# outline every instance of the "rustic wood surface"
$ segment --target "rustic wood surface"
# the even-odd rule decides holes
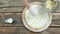
[[[49,28],[46,30],[42,32],[36,33],[29,30],[24,27],[0,27],[0,34],[60,34],[60,28]]]
[[[25,27],[22,21],[22,13],[25,7],[24,6],[21,2],[20,0],[0,0],[0,34],[60,34],[60,10],[58,10],[52,13],[53,16],[52,23],[49,28],[42,32],[36,33],[32,32],[26,28]],[[14,20],[15,21],[11,24],[8,24],[3,21],[7,18],[13,18]],[[40,2],[45,2],[42,0],[27,0],[29,3],[37,1]]]

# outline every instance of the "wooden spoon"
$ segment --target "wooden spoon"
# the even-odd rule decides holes
[[[30,7],[29,3],[25,0],[21,0],[21,1],[26,8],[30,11],[31,15],[35,16],[34,12],[32,12],[34,11],[30,9]]]
[[[21,1],[25,7],[29,8],[30,7],[29,3],[25,0],[21,0]]]

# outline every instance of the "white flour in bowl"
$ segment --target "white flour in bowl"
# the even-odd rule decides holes
[[[30,11],[31,9],[34,15],[35,13],[35,16],[32,15],[29,10],[26,10],[25,15],[25,17],[27,24],[33,28],[41,28],[45,25],[47,21],[49,16],[48,15],[47,11],[40,5],[35,4],[31,6],[30,9]]]

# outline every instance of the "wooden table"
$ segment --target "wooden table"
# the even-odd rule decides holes
[[[30,30],[28,30],[27,28],[25,28],[25,26],[23,25],[23,22],[22,22],[22,13],[24,8],[24,5],[22,5],[22,3],[19,0],[0,0],[0,34],[60,34],[60,11],[58,10],[58,11],[56,11],[51,14],[53,15],[52,23],[49,28],[42,32],[36,33],[30,31]],[[14,19],[14,22],[12,24],[6,24],[4,21],[6,18],[13,18]],[[41,0],[28,0],[29,3],[36,1],[40,2]],[[43,1],[43,0],[42,0]]]

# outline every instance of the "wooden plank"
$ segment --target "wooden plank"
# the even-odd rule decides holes
[[[0,7],[0,13],[14,13],[12,12],[16,13],[23,12],[24,7],[18,6],[10,6],[8,7]]]
[[[25,7],[23,6],[11,6],[7,7],[0,7],[0,13],[19,13],[23,12],[23,11]],[[51,13],[60,13],[60,10],[56,10],[58,11],[54,11]]]
[[[0,12],[21,12],[19,11],[23,12],[22,11],[24,7],[24,6],[21,2],[20,0],[0,0]],[[30,3],[35,2],[44,2],[46,0],[26,0]],[[53,12],[60,12],[60,10],[56,11]],[[14,8],[10,8],[12,7],[14,7]],[[16,7],[13,6],[18,6]],[[21,6],[23,7],[20,7]],[[9,7],[9,8],[8,9],[8,7]],[[2,8],[3,8],[3,9],[2,10]]]
[[[21,2],[19,1],[21,0],[0,0],[0,7],[11,6],[23,6]]]
[[[7,7],[0,7],[0,13],[19,13],[23,12],[23,11],[25,7],[23,6],[7,6],[9,7],[5,6]],[[60,13],[60,10],[55,10],[57,11],[53,11],[52,13]]]
[[[21,26],[22,25],[22,21],[21,17],[22,19],[21,13],[2,13],[1,15],[1,19],[0,26]],[[11,24],[9,24],[5,23],[5,19],[8,19],[6,18],[11,18],[15,21]]]
[[[0,0],[0,7],[9,6],[24,6],[21,1],[22,0]],[[30,3],[35,2],[43,2],[43,3],[47,0],[26,0]]]
[[[60,13],[52,13],[52,16],[53,20],[60,19]]]
[[[52,13],[60,13],[60,9],[57,10]]]
[[[22,13],[0,13],[0,26],[25,26],[23,24],[22,17]],[[53,17],[51,26],[60,26],[60,13],[53,13]],[[15,21],[11,24],[8,24],[4,22],[6,18],[7,19],[8,18],[11,18]]]
[[[29,30],[24,27],[0,27],[0,34],[60,34],[60,28],[49,28],[42,32],[36,33],[37,32],[33,32]]]
[[[20,0],[0,0],[0,12],[22,12],[24,7],[24,4],[23,6]],[[28,0],[29,3],[36,2],[45,2],[42,0]],[[53,12],[58,12],[59,14],[60,10],[58,10]]]
[[[23,23],[21,17],[22,19],[22,17],[21,13],[0,13],[0,26],[23,26]],[[60,25],[60,13],[53,13],[53,17],[52,24],[51,25],[57,26],[55,25]],[[12,18],[16,21],[12,24],[7,24],[3,21],[7,18]]]
[[[0,14],[1,12],[22,12],[24,7],[23,7],[24,5],[21,2],[20,0],[0,0]],[[40,0],[28,0],[29,3],[34,2],[34,1],[40,1]],[[22,6],[22,7],[21,7]]]
[[[20,0],[0,0],[0,13],[3,12],[22,12],[24,7],[22,6],[24,6],[21,2]],[[28,0],[29,3],[33,2],[37,1],[35,2],[39,1],[40,2],[42,0]],[[13,6],[17,6],[18,7],[16,7]],[[13,8],[11,7],[15,7],[14,8]],[[20,7],[21,6],[23,7]]]
[[[9,6],[24,6],[20,0],[0,0],[0,7]],[[44,0],[28,0],[29,3],[34,2],[40,1],[39,2]]]
[[[23,6],[8,6],[4,7],[0,7],[0,13],[14,13],[12,12],[16,13],[23,12],[23,11],[25,7]],[[55,10],[57,11],[53,11],[52,13],[60,13],[60,10]]]

